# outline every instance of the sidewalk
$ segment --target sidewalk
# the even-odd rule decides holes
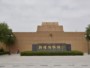
[[[19,54],[16,54],[12,55],[9,56],[7,55],[0,56],[0,68],[15,68],[13,67],[18,68],[90,68],[90,55],[78,56],[20,56]]]

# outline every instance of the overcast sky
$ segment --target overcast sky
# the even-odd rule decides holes
[[[64,31],[70,31],[68,32],[74,31],[72,32],[77,31],[85,31],[86,28],[89,23],[90,25],[90,0],[0,0],[0,22],[1,22],[5,21],[10,27],[15,32],[29,32],[36,31],[37,25],[39,25],[43,22],[50,21],[50,22],[54,21],[59,22],[59,24],[64,26]]]

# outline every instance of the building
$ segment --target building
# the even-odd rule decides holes
[[[85,35],[85,32],[64,32],[63,27],[63,26],[58,24],[58,22],[43,22],[41,26],[40,24],[37,28],[37,31],[35,32],[14,32],[15,35],[17,39],[16,46],[11,48],[12,51],[14,51],[18,49],[20,52],[25,51],[69,51],[74,50],[81,51],[85,53],[89,52],[88,51],[87,44],[87,42],[84,35]]]
[[[63,27],[63,26],[58,24],[58,22],[43,22],[41,26],[40,24],[37,28],[37,32],[15,32],[15,33],[17,40],[17,45],[18,49],[22,52],[23,51],[49,51],[47,50],[52,51],[69,51],[74,50],[81,51],[86,53],[88,49],[87,46],[87,42],[84,35],[85,35],[85,32],[64,32]]]

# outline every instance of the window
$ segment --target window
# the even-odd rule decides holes
[[[60,49],[60,46],[57,46],[57,49]]]
[[[47,49],[47,47],[45,46],[43,46],[43,49]]]
[[[56,46],[54,45],[51,47],[54,49],[56,49]]]
[[[48,46],[48,49],[51,49],[51,46]]]
[[[39,50],[43,49],[42,48],[41,44],[40,46],[39,44]]]

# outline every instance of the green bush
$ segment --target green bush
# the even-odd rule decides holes
[[[0,52],[4,52],[4,49],[2,48],[1,47]]]
[[[73,55],[83,55],[83,52],[77,51],[67,51],[59,52],[61,51],[57,52],[53,52],[43,51],[24,51],[26,52],[21,52],[20,55],[23,56],[60,56]]]
[[[9,54],[9,52],[0,52],[0,56],[1,55]]]

